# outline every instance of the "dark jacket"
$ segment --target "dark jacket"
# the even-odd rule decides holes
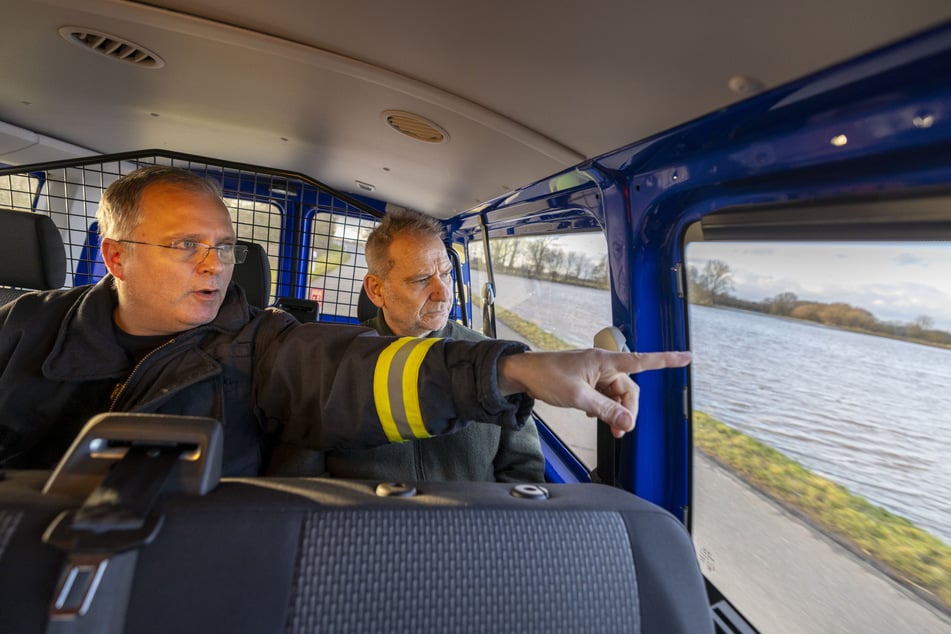
[[[376,447],[368,449],[329,451],[325,457],[325,468],[329,474],[338,477],[360,478],[391,481],[446,480],[520,482],[544,482],[545,462],[534,422],[530,418],[520,430],[503,429],[498,426],[476,422],[450,435]],[[443,329],[429,333],[428,337],[448,338],[475,341],[487,340],[483,335],[450,320]],[[384,335],[394,335],[379,310],[376,317],[363,323]]]
[[[225,434],[223,475],[255,475],[261,472],[265,454],[274,443],[318,449],[381,445],[396,440],[449,433],[473,418],[518,429],[531,410],[532,400],[526,396],[501,397],[497,383],[497,362],[500,355],[525,350],[521,344],[494,341],[477,343],[421,340],[428,347],[419,367],[399,362],[407,354],[392,354],[405,343],[357,326],[301,324],[282,310],[250,308],[240,288],[232,284],[217,316],[211,323],[174,335],[133,368],[128,352],[118,344],[113,318],[117,300],[110,275],[94,286],[27,294],[0,309],[0,467],[48,469],[56,463],[91,415],[107,411],[146,412],[213,417],[223,423]],[[416,391],[387,390],[415,372]]]

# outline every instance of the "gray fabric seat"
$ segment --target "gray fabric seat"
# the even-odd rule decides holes
[[[616,488],[593,484],[548,485],[549,497],[536,498],[507,483],[414,482],[415,495],[402,495],[409,489],[393,484],[381,485],[396,495],[382,495],[376,482],[328,479],[226,479],[204,497],[172,495],[162,505],[165,521],[154,541],[140,548],[125,621],[126,632],[381,632],[421,634],[451,632],[628,632],[634,634],[713,634],[713,621],[700,571],[686,527],[665,510]],[[9,472],[0,488],[0,591],[10,609],[0,610],[0,631],[42,632],[63,556],[42,543],[41,536],[58,510],[78,504],[65,496],[43,496],[35,472]]]
[[[63,287],[66,279],[67,265],[64,243],[59,231],[50,217],[39,213],[0,209],[0,306],[15,299],[24,293],[34,290],[49,290]]]
[[[53,607],[67,628],[44,631],[93,632],[303,632],[441,634],[445,632],[627,632],[633,634],[713,634],[713,620],[699,566],[686,527],[667,511],[619,489],[597,484],[517,484],[474,482],[383,482],[338,479],[220,478],[223,429],[214,419],[114,412],[93,418],[48,479],[43,471],[8,471],[0,483],[0,590],[5,609],[0,611],[0,632],[43,632]],[[111,455],[93,448],[92,438],[130,448],[126,454]],[[185,460],[185,452],[194,451],[198,459]]]

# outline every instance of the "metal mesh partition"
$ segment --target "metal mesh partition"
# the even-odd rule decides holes
[[[318,300],[321,320],[350,321],[356,318],[356,306],[366,267],[362,252],[366,238],[383,214],[383,204],[351,197],[300,174],[161,151],[114,155],[104,155],[81,160],[19,166],[0,170],[0,208],[48,214],[59,228],[68,252],[67,286],[94,283],[106,273],[101,259],[95,215],[103,190],[116,179],[148,164],[172,165],[190,170],[221,184],[225,202],[231,213],[238,239],[260,243],[268,254],[272,278],[270,304],[276,303],[280,297]]]

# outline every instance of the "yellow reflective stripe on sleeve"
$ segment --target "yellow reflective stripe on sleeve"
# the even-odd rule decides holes
[[[402,393],[404,401],[404,406],[411,433],[416,438],[426,438],[430,437],[422,418],[418,387],[420,369],[423,361],[430,348],[439,339],[421,339],[412,349],[406,360],[405,368],[402,373]]]
[[[374,398],[377,411],[382,427],[387,438],[392,442],[400,442],[407,440],[400,436],[393,416],[389,397],[388,380],[391,365],[396,352],[410,340],[400,339],[391,344],[382,352],[378,358],[374,373],[373,388]]]
[[[421,339],[405,337],[392,342],[380,355],[374,371],[373,390],[376,409],[385,435],[392,442],[400,442],[415,438],[425,438],[429,436],[422,419],[418,388],[420,368],[427,352],[438,339]]]

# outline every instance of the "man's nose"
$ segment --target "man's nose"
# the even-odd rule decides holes
[[[213,248],[205,248],[205,254],[199,263],[198,268],[199,271],[209,271],[216,272],[221,270],[227,265],[221,261],[219,251]]]
[[[431,294],[430,296],[433,301],[450,301],[452,294],[452,282],[451,278],[445,279],[440,276],[436,276],[433,278],[435,281],[431,288]]]

